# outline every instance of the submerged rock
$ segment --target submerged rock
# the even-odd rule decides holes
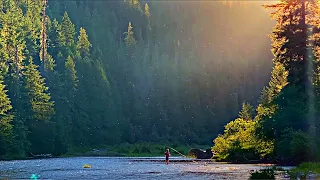
[[[82,167],[85,168],[90,168],[92,167],[88,164],[86,164]]]

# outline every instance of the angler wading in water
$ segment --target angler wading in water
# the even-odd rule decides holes
[[[166,149],[165,154],[165,158],[166,158],[165,162],[168,166],[170,154],[169,149]]]

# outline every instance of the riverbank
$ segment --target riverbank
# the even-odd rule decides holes
[[[130,144],[126,143],[112,146],[105,145],[107,146],[93,147],[75,147],[69,148],[66,154],[61,155],[61,157],[67,157],[90,156],[95,156],[118,157],[156,157],[163,156],[166,148],[169,148],[172,156],[181,156],[181,154],[187,156],[190,149],[193,148],[207,149],[211,146],[197,145],[187,145],[165,144],[143,143]]]
[[[166,144],[144,143],[134,143],[136,144],[122,143],[124,144],[114,145],[97,146],[87,147],[72,147],[68,148],[67,152],[63,154],[57,155],[52,155],[53,158],[74,157],[98,157],[96,156],[105,157],[156,157],[163,156],[166,148],[170,148],[170,152],[172,156],[181,156],[181,154],[187,156],[190,149],[192,148],[207,149],[211,146],[199,145],[195,144],[189,145]],[[1,160],[19,160],[34,159],[38,159],[37,157],[29,155],[29,157],[25,156],[15,156],[13,155],[9,157],[4,157],[0,159]],[[44,159],[47,157],[43,157],[40,159]]]

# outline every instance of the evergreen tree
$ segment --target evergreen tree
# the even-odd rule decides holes
[[[55,66],[56,66],[55,61],[51,55],[50,54],[46,54],[46,58],[44,59],[46,59],[46,63],[44,65],[45,70],[53,71]]]
[[[315,62],[315,57],[311,47],[314,42],[312,42],[312,29],[317,26],[314,22],[315,18],[315,14],[319,9],[316,2],[288,0],[290,1],[283,1],[278,4],[267,6],[265,7],[274,9],[273,18],[278,21],[271,36],[272,43],[272,51],[275,57],[273,61],[278,68],[278,72],[272,78],[269,84],[268,93],[268,98],[269,104],[263,108],[263,106],[258,107],[258,119],[262,120],[260,125],[257,131],[262,130],[264,138],[275,141],[275,151],[276,155],[281,156],[284,161],[292,160],[299,155],[294,153],[283,153],[283,142],[288,135],[290,136],[298,131],[307,132],[314,126],[315,108],[312,102],[314,98],[314,74],[317,70],[312,68]],[[315,148],[310,148],[312,149],[309,157],[305,156],[297,161],[306,160],[305,158],[314,158]],[[304,154],[308,147],[302,147]],[[295,147],[286,146],[287,150]],[[288,141],[295,141],[294,138]],[[314,145],[315,142],[308,142]]]
[[[34,120],[50,120],[52,116],[54,113],[54,103],[51,99],[50,94],[46,91],[48,91],[48,87],[46,87],[44,80],[37,69],[38,66],[34,64],[31,57],[30,58],[29,63],[24,74],[25,74],[26,78],[26,88],[29,92],[28,93],[29,97]]]
[[[58,37],[59,45],[62,47],[67,47],[71,48],[74,44],[75,30],[74,24],[71,21],[69,17],[67,12],[65,12],[58,30]]]
[[[124,142],[150,141],[157,142],[165,141],[187,143],[207,143],[213,134],[219,132],[224,123],[237,114],[238,103],[245,99],[251,102],[258,93],[256,89],[265,84],[269,64],[265,63],[261,69],[254,63],[231,62],[209,51],[199,56],[199,42],[203,42],[200,35],[204,33],[206,24],[196,23],[194,13],[202,13],[198,8],[181,5],[160,3],[152,13],[152,22],[150,12],[153,2],[148,2],[142,11],[138,0],[126,0],[129,3],[101,1],[80,1],[74,2],[48,1],[50,8],[45,8],[43,0],[28,1],[0,0],[0,6],[4,6],[0,11],[0,59],[10,99],[13,107],[12,111],[15,117],[12,122],[14,136],[12,154],[37,153],[53,153],[59,155],[67,152],[68,147],[81,146],[96,146]],[[51,121],[42,121],[35,118],[32,103],[43,100],[32,100],[30,88],[26,88],[26,84],[32,84],[26,75],[20,73],[28,63],[24,61],[26,56],[31,56],[35,60],[31,64],[41,67],[41,73],[50,91],[51,99],[47,103],[54,101],[55,114],[51,116]],[[245,133],[245,137],[236,136],[242,143],[240,152],[247,151],[246,147],[252,148],[255,144],[249,144],[256,121],[241,120],[234,123],[240,123],[240,130]],[[266,105],[262,105],[264,109],[279,102],[266,100]],[[225,64],[207,60],[210,55],[214,59],[223,60]],[[60,24],[55,20],[45,19],[45,15],[62,20]],[[75,28],[81,29],[76,43]],[[265,91],[268,97],[272,92],[268,86]],[[39,89],[33,96],[43,96]],[[123,36],[123,27],[129,28]],[[222,121],[211,121],[213,117]],[[230,136],[231,144],[236,141]],[[44,74],[41,65],[47,70]],[[222,78],[211,78],[218,75]],[[274,99],[282,94],[282,90]],[[43,19],[47,22],[45,28]],[[91,43],[87,40],[89,34]],[[42,59],[47,63],[41,64]],[[75,17],[75,21],[70,21]]]
[[[127,47],[132,47],[136,45],[136,40],[133,35],[134,34],[132,28],[133,30],[132,24],[131,26],[131,22],[129,22],[128,29],[128,31],[123,34],[126,34],[125,41],[125,45],[126,43]]]
[[[75,67],[75,63],[73,59],[72,60],[71,56],[68,56],[68,57],[65,63],[66,73],[67,77],[68,75],[72,81],[72,83],[74,86],[75,88],[77,85],[78,80],[76,73],[77,73]],[[65,83],[69,83],[71,82],[67,82]]]
[[[146,2],[145,6],[144,13],[147,18],[148,22],[148,29],[151,30],[151,15],[149,6]],[[148,34],[148,40],[150,37],[150,31]]]
[[[0,66],[3,74],[5,83],[9,89],[8,94],[11,100],[11,103],[13,107],[12,111],[14,115],[14,118],[8,117],[4,117],[3,121],[11,122],[10,121],[12,118],[13,132],[13,141],[10,148],[11,154],[17,157],[24,157],[26,151],[29,147],[27,137],[27,130],[25,113],[26,107],[24,96],[22,94],[22,78],[21,70],[25,67],[23,67],[25,56],[25,52],[27,52],[26,45],[26,41],[30,34],[26,33],[31,29],[26,28],[29,21],[23,15],[22,9],[19,8],[19,2],[10,0],[6,1],[3,1],[3,9],[0,10],[0,21],[1,26],[0,31],[0,58],[1,62]],[[27,48],[33,49],[31,46]]]
[[[288,75],[288,71],[286,71],[284,66],[280,63],[276,63],[271,74],[271,78],[269,84],[270,85],[266,87],[262,90],[260,99],[260,103],[257,108],[257,115],[255,118],[256,121],[259,121],[259,126],[257,130],[257,133],[263,138],[270,139],[271,136],[274,137],[274,128],[275,124],[273,119],[275,114],[279,108],[279,107],[275,100],[279,98],[280,95],[283,88],[288,85],[287,79]],[[275,140],[272,137],[271,140]]]
[[[0,158],[4,155],[9,152],[9,148],[12,142],[13,136],[13,128],[12,124],[13,116],[9,112],[12,108],[10,100],[6,94],[7,90],[5,90],[5,86],[3,83],[3,77],[1,77],[0,84]]]
[[[242,109],[239,113],[239,118],[243,119],[249,121],[247,120],[252,120],[253,118],[254,112],[254,108],[248,103],[244,102],[242,105]]]
[[[23,35],[23,15],[21,9],[16,7],[13,1],[7,1],[8,4],[5,12],[1,11],[0,19],[2,26],[0,37],[0,49],[2,49],[0,54],[2,62],[10,65],[10,70],[15,73],[16,77],[19,74],[22,67],[22,61],[25,59],[23,51],[25,50],[26,44],[25,40],[22,35]],[[4,64],[1,65],[4,66]]]
[[[80,35],[78,36],[77,49],[82,55],[86,55],[89,54],[90,50],[90,49],[92,46],[88,39],[88,37],[86,33],[86,30],[85,29],[81,27],[80,30]]]
[[[280,110],[278,115],[281,117],[287,119],[289,114],[292,117],[291,122],[280,122],[284,119],[276,119],[274,121],[283,127],[287,126],[296,129],[301,129],[305,130],[308,129],[308,122],[306,121],[309,108],[308,102],[310,98],[308,92],[313,86],[311,81],[315,69],[308,70],[307,68],[314,62],[314,56],[312,51],[310,51],[310,44],[311,34],[309,26],[312,27],[316,25],[312,23],[314,18],[313,10],[318,7],[315,5],[306,7],[307,1],[299,1],[292,0],[288,1],[284,1],[279,4],[267,6],[266,7],[275,9],[273,16],[278,22],[273,31],[271,38],[273,42],[272,47],[272,52],[275,54],[274,63],[281,63],[288,72],[288,81],[289,85],[285,88],[278,99],[282,99],[279,105]],[[296,103],[292,103],[294,100],[288,95],[294,92],[296,92],[300,94],[299,98],[295,97]],[[301,104],[300,111],[292,112],[286,111],[290,109],[297,108],[297,104]],[[291,103],[284,103],[290,98]],[[281,128],[276,131],[280,132]],[[314,5],[314,2],[310,3]]]
[[[129,0],[129,4],[130,6],[131,7],[140,11],[142,11],[141,8],[141,6],[139,0]]]
[[[42,10],[43,4],[43,0],[33,0],[35,1],[27,2],[22,2],[16,1],[18,6],[22,6],[21,5],[20,3],[25,4],[26,8],[26,12],[25,14],[23,23],[24,31],[23,30],[24,35],[23,35],[26,42],[26,56],[30,56],[34,57],[38,58],[36,60],[39,58],[35,56],[37,56],[40,49],[38,43],[40,39],[41,35],[41,17],[40,15]]]
[[[47,26],[48,32],[48,50],[49,54],[51,54],[55,57],[56,57],[59,45],[58,37],[59,35],[59,24],[57,20],[58,19],[55,19],[52,21],[51,22],[49,17],[48,20]]]
[[[2,75],[1,74],[0,81],[0,115],[2,115],[2,116],[7,114],[12,108],[10,100],[7,95],[6,92],[9,91],[5,89],[6,86],[2,83],[4,83],[2,79],[3,79]]]
[[[146,2],[145,6],[145,10],[144,11],[145,15],[149,20],[151,18],[150,9],[148,4]]]
[[[264,106],[268,106],[270,103],[274,103],[275,98],[277,98],[280,94],[281,90],[288,84],[287,79],[288,75],[288,71],[286,71],[284,66],[280,63],[276,63],[273,68],[272,72],[271,73],[271,78],[268,87],[266,87],[262,90],[260,100],[260,104]]]

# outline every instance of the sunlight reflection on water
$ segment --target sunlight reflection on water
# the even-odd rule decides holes
[[[62,158],[38,160],[8,161],[4,161],[0,162],[0,179],[6,178],[9,179],[30,179],[31,174],[36,174],[42,178],[40,179],[53,179],[57,180],[68,179],[74,180],[91,179],[242,179],[249,179],[250,171],[263,168],[263,166],[240,164],[226,164],[207,162],[183,162],[184,158],[170,158],[177,161],[173,162],[168,165],[165,165],[162,157],[154,158],[119,158],[91,157],[80,157],[76,158]],[[88,164],[93,167],[88,169],[83,168],[83,164]],[[145,160],[143,161],[133,161],[135,160]]]

